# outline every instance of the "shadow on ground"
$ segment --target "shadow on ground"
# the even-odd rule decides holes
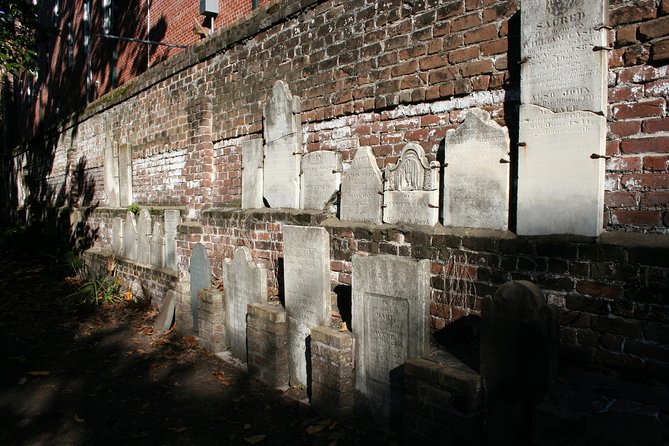
[[[73,291],[63,279],[73,273],[65,257],[38,240],[27,237],[24,241],[5,237],[0,242],[0,328],[3,357],[0,373],[0,442],[4,445],[167,444],[311,444],[315,445],[392,444],[392,438],[358,419],[324,419],[306,406],[249,378],[245,373],[199,348],[195,339],[171,333],[161,336],[150,331],[155,309],[127,305],[100,307],[80,305],[64,297]]]

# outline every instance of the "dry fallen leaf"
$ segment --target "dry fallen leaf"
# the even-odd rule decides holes
[[[212,375],[214,375],[219,382],[227,386],[231,385],[231,381],[225,376],[224,372],[213,372]]]
[[[75,421],[79,423],[84,423],[85,421],[85,420],[79,417],[78,414],[75,413],[74,418]]]
[[[322,431],[327,427],[323,425],[310,425],[306,430],[307,434],[314,434],[318,433]]]
[[[255,436],[245,437],[244,436],[244,440],[249,443],[252,444],[256,444],[262,441],[266,438],[266,435],[253,435]]]
[[[342,332],[348,331],[347,323],[346,322],[342,322],[340,325],[339,331]]]
[[[28,380],[25,376],[21,378],[18,382],[19,385],[24,385],[27,381]]]
[[[246,430],[250,429],[252,426],[251,424],[247,423],[245,424],[244,424],[243,428]]]
[[[181,427],[177,428],[169,428],[167,429],[178,433],[185,431],[186,429],[187,431],[187,427]]]

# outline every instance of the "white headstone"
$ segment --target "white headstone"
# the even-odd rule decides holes
[[[122,217],[115,217],[112,221],[112,250],[113,254],[117,257],[123,257],[124,250],[123,235],[123,229],[124,223]]]
[[[342,176],[340,214],[340,220],[345,221],[356,221],[374,224],[382,224],[383,183],[382,175],[374,157],[371,147],[361,147],[357,151],[348,171]]]
[[[413,261],[405,258],[390,255],[368,256],[355,255],[352,260],[352,331],[356,338],[355,387],[364,396],[371,409],[383,418],[387,418],[391,411],[391,385],[398,368],[402,367],[407,358],[426,355],[429,350],[428,325],[430,293],[430,260]]]
[[[546,109],[531,105],[522,105],[520,112],[520,141],[527,145],[519,147],[517,234],[528,235],[557,234],[575,234],[589,236],[598,236],[603,228],[605,160],[591,158],[592,154],[605,155],[606,117],[587,112],[553,113]]]
[[[151,238],[150,253],[150,261],[151,265],[158,267],[163,267],[164,237],[162,230],[162,226],[160,222],[154,222],[152,234]]]
[[[607,99],[606,95],[608,66],[607,52],[600,49],[608,45],[607,32],[603,27],[607,24],[609,10],[607,0],[523,0],[521,11],[521,83],[521,100],[523,104],[532,104],[541,106],[556,112],[583,110],[606,113]]]
[[[254,139],[243,142],[242,147],[242,209],[264,208],[263,197],[263,143],[262,139]]]
[[[285,82],[277,80],[272,90],[272,94],[264,108],[264,124],[263,128],[265,141],[264,154],[265,153],[263,182],[264,196],[270,207],[298,208],[300,192],[300,162],[303,151],[301,128],[300,101],[297,96],[292,96]]]
[[[193,330],[196,334],[199,329],[198,323],[199,309],[199,299],[198,294],[200,290],[210,287],[211,281],[211,269],[210,262],[203,244],[197,243],[193,249],[190,261],[190,283],[191,305],[193,320]]]
[[[392,224],[401,223],[424,225],[435,225],[438,221],[439,197],[439,162],[428,162],[423,149],[419,144],[409,143],[405,147],[397,164],[386,165],[385,173],[383,222]]]
[[[301,189],[300,208],[307,209],[323,210],[328,203],[333,203],[333,197],[335,204],[341,182],[342,162],[342,158],[340,153],[329,151],[318,151],[309,153],[303,155],[301,163]]]
[[[118,147],[118,143],[114,137],[111,134],[107,133],[106,138],[106,142],[104,150],[104,169],[103,171],[104,187],[108,200],[110,206],[120,206],[119,187],[119,168]]]
[[[181,221],[180,212],[179,210],[164,210],[164,264],[166,268],[177,269],[177,254],[176,250],[177,246],[176,242],[177,232],[177,228]]]
[[[310,329],[315,326],[329,325],[331,316],[330,299],[330,262],[329,235],[323,227],[307,227],[283,225],[285,303],[289,325],[289,373],[291,385],[308,385],[306,357],[309,350]]]
[[[126,214],[123,233],[124,234],[123,241],[123,257],[134,261],[137,260],[137,233],[135,217],[134,213],[128,211]]]
[[[445,138],[442,217],[444,226],[506,230],[508,226],[509,182],[509,158],[508,153],[510,149],[508,130],[490,119],[490,115],[482,109],[473,109],[468,112],[463,123],[455,130],[449,130]]]
[[[267,302],[267,270],[253,263],[251,252],[247,247],[237,247],[234,253],[234,260],[226,259],[223,266],[224,285],[225,289],[226,339],[234,356],[243,361],[247,361],[246,330],[247,308],[249,304]]]
[[[138,223],[138,241],[137,262],[144,264],[151,264],[151,241],[152,229],[150,212],[146,209],[141,209],[140,211]]]

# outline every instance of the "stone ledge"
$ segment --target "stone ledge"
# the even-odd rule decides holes
[[[147,264],[140,263],[129,259],[120,257],[115,258],[117,263],[123,263],[154,272],[164,274],[173,277],[175,281],[178,279],[178,271],[176,270],[164,267],[159,267]],[[84,252],[84,255],[92,255],[99,256],[105,258],[109,258],[113,256],[113,254],[94,247],[89,249]]]
[[[210,208],[202,212],[203,220],[208,223],[208,219],[229,221],[232,224],[238,224],[246,222],[259,222],[276,221],[284,223],[311,226],[318,226],[329,216],[322,211],[301,209],[275,208],[241,209],[237,208]]]
[[[287,319],[286,318],[286,311],[280,305],[276,305],[268,303],[257,303],[248,305],[248,314],[256,316],[263,319],[278,323],[285,323]]]
[[[312,342],[319,342],[337,348],[353,348],[354,338],[353,333],[346,331],[342,332],[330,327],[319,326],[311,328],[311,338]]]

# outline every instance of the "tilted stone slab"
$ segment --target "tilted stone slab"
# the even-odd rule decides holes
[[[226,340],[234,356],[244,361],[247,361],[247,309],[249,304],[267,302],[267,270],[254,264],[251,251],[245,247],[239,247],[235,249],[233,260],[226,259],[223,265],[224,289],[225,287]]]
[[[583,110],[606,113],[608,65],[607,51],[600,50],[608,45],[607,32],[604,27],[607,23],[609,8],[606,0],[523,0],[521,11],[521,100],[523,104],[532,104],[544,107],[556,112]]]
[[[300,197],[300,170],[301,156],[303,152],[301,128],[301,112],[300,98],[292,95],[284,81],[277,81],[274,85],[271,96],[265,105],[263,120],[263,129],[265,141],[264,153],[263,182],[264,197],[270,207],[298,208]]]
[[[198,295],[199,291],[210,287],[211,281],[211,269],[210,262],[205,247],[201,243],[197,243],[194,248],[190,260],[190,287],[191,307],[193,319],[193,332],[197,333],[199,329],[199,299]]]
[[[372,412],[386,419],[399,408],[393,406],[391,390],[396,378],[400,379],[401,369],[407,358],[426,355],[429,349],[428,328],[430,289],[430,260],[422,260],[417,262],[404,258],[390,255],[368,256],[355,255],[352,260],[352,331],[356,339],[356,358],[355,387],[364,397],[364,401]]]
[[[439,198],[439,162],[428,162],[423,149],[419,144],[409,143],[405,147],[397,164],[388,165],[385,170],[383,222],[392,224],[401,223],[423,225],[433,225],[438,222]]]
[[[252,139],[242,143],[242,209],[249,209],[264,208],[263,195],[263,155],[263,143],[262,139]]]
[[[605,156],[606,118],[589,112],[553,113],[546,109],[530,105],[522,105],[520,112],[520,141],[526,145],[519,146],[517,233],[524,235],[571,234],[597,237],[603,229],[605,160],[596,156]]]
[[[361,147],[357,151],[348,171],[342,176],[341,193],[340,216],[341,221],[356,221],[374,224],[382,224],[383,181],[381,172],[374,157],[371,147]]]
[[[330,252],[329,235],[323,227],[308,227],[283,225],[285,305],[288,317],[289,343],[289,373],[291,385],[308,385],[306,354],[311,350],[309,344],[311,328],[322,325],[329,325],[331,317],[330,304]]]
[[[444,226],[506,230],[508,226],[509,200],[509,141],[508,130],[492,120],[486,111],[479,109],[472,109],[467,114],[464,121],[457,129],[448,131],[445,140],[443,185],[443,198],[442,219]]]
[[[342,158],[340,153],[329,151],[317,151],[304,154],[301,161],[301,187],[300,208],[307,209],[323,210],[329,202],[333,204],[337,202],[337,195],[341,182],[342,162]]]

